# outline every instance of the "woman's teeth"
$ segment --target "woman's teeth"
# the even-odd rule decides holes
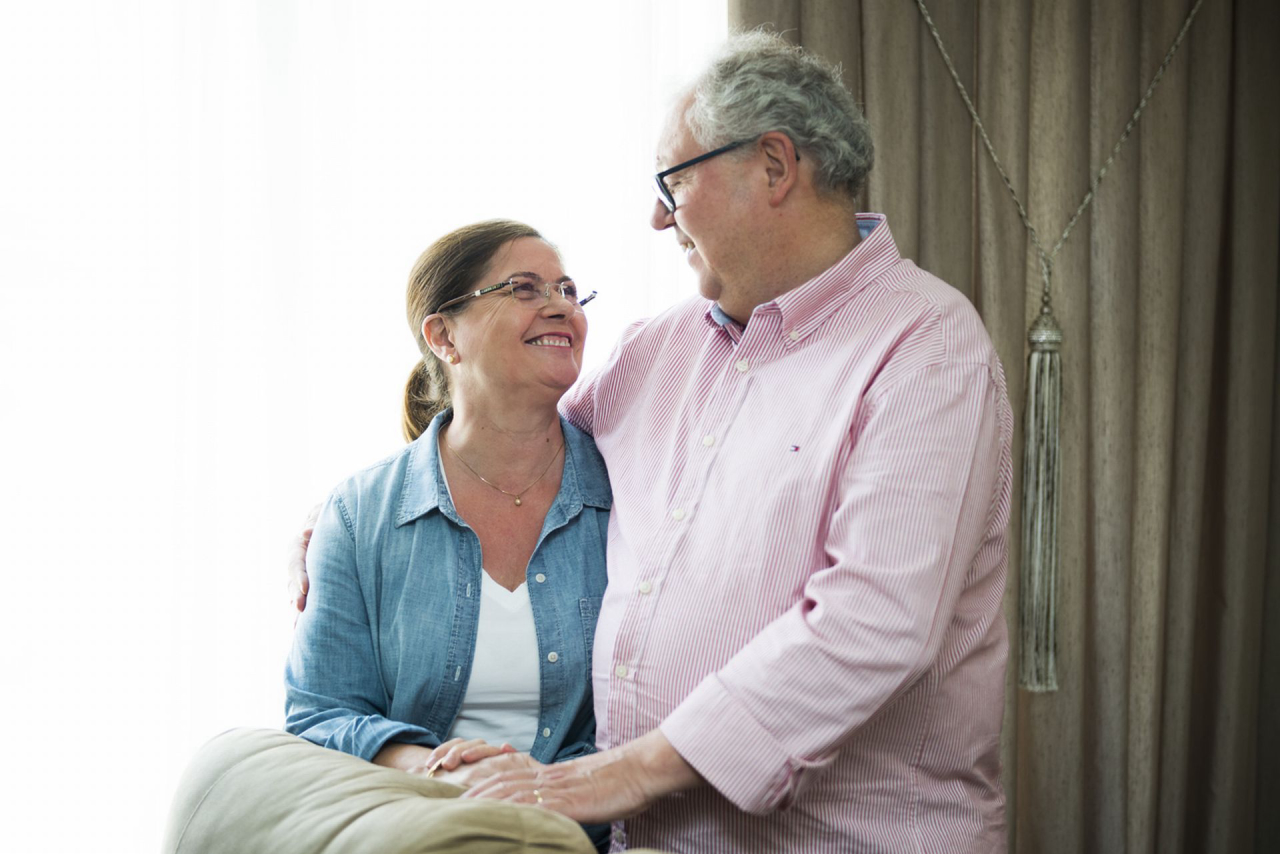
[[[541,346],[570,347],[571,345],[569,341],[561,337],[555,336],[543,337],[531,340],[529,344],[536,346]]]

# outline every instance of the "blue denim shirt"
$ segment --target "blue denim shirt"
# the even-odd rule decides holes
[[[473,662],[481,592],[481,550],[478,538],[456,512],[439,468],[437,434],[452,413],[439,414],[424,434],[398,454],[351,477],[332,492],[316,524],[307,555],[310,586],[307,607],[299,618],[286,671],[286,730],[312,742],[370,760],[390,741],[434,747],[446,739],[461,705]],[[605,554],[611,493],[605,467],[591,438],[562,419],[566,450],[560,490],[548,512],[526,575],[538,641],[541,695],[537,736],[529,753],[543,763],[562,761],[594,751],[595,732],[589,660],[596,620],[606,581]]]

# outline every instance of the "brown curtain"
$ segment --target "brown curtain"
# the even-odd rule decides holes
[[[1004,776],[1012,852],[1280,852],[1280,737],[1280,419],[1277,414],[1280,239],[1280,5],[1271,0],[1207,0],[1133,135],[1056,262],[1053,307],[1065,333],[1058,642],[1060,691],[1036,695],[1016,688],[1016,647],[1011,650],[1004,732]],[[987,155],[913,0],[729,0],[731,27],[769,25],[838,63],[872,123],[878,149],[864,208],[886,213],[902,252],[967,294],[981,312],[1001,355],[1021,428],[1027,328],[1039,306],[1038,262],[1014,206]],[[1043,242],[1053,245],[1107,155],[1190,9],[1190,0],[930,0],[930,12]],[[1011,553],[1006,612],[1015,643],[1019,560]]]

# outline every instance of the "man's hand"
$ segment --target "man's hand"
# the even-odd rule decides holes
[[[306,555],[312,533],[320,512],[322,505],[317,505],[312,508],[307,517],[303,531],[291,548],[289,554],[287,569],[288,578],[287,582],[291,600],[298,614],[305,610],[309,586],[309,580],[306,570]]]
[[[655,729],[644,736],[618,748],[559,764],[499,773],[475,784],[463,797],[489,798],[540,806],[557,811],[581,823],[603,823],[628,817],[641,812],[662,796],[698,785],[702,779],[670,744],[660,730]]]

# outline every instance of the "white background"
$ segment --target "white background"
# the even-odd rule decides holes
[[[695,288],[671,236],[648,230],[654,143],[671,95],[726,34],[723,2],[449,2],[43,0],[0,7],[0,667],[0,852],[156,852],[175,779],[197,746],[225,728],[282,724],[282,666],[292,631],[284,584],[284,553],[306,510],[347,474],[397,450],[400,391],[417,354],[404,317],[404,286],[411,264],[431,240],[458,225],[495,215],[527,220],[559,245],[579,286],[601,291],[591,306],[587,364],[600,362],[627,321],[659,309]]]

